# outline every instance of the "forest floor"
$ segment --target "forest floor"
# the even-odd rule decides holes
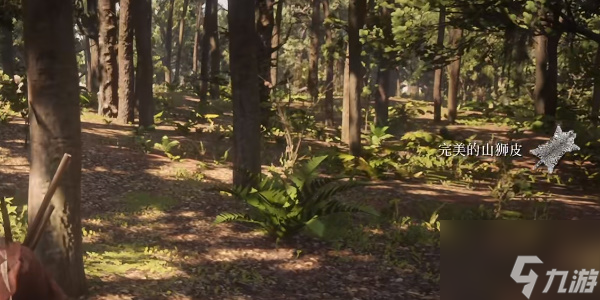
[[[352,225],[352,220],[340,220],[342,228],[325,241],[304,237],[276,244],[272,239],[243,226],[228,224],[212,224],[220,212],[242,210],[241,203],[214,190],[217,186],[231,184],[231,163],[226,153],[231,144],[226,135],[204,123],[198,131],[184,135],[171,125],[160,125],[147,138],[157,143],[164,136],[180,141],[184,159],[173,161],[159,151],[142,152],[133,126],[113,124],[91,112],[84,112],[82,118],[83,147],[82,199],[85,267],[89,281],[89,294],[85,299],[404,299],[439,299],[440,252],[436,244],[416,243],[413,236],[398,226],[385,226],[366,219],[361,226]],[[480,183],[467,188],[450,184],[387,180],[348,195],[358,201],[369,203],[382,210],[394,210],[395,215],[428,218],[441,202],[475,205],[493,202],[488,183]],[[0,196],[15,196],[15,203],[26,204],[29,164],[23,141],[26,125],[17,118],[0,127]],[[546,184],[539,187],[551,193],[557,208],[553,219],[595,219],[600,217],[599,193],[595,190]],[[509,129],[495,124],[446,126],[449,132],[462,135],[506,136]],[[439,131],[444,124],[431,126],[431,116],[426,113],[405,122],[413,129]],[[282,145],[266,144],[263,157],[263,166],[278,161]],[[188,97],[170,112],[170,118],[179,119],[194,105],[196,99]],[[523,138],[524,149],[532,149],[527,143],[539,144],[548,137],[529,134]],[[214,122],[225,126],[230,124],[230,114],[222,113]],[[530,168],[536,162],[529,154],[518,163]],[[318,149],[319,141],[307,141],[306,145]]]

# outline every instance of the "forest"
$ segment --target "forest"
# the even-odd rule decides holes
[[[59,288],[73,299],[440,299],[440,220],[600,220],[600,4],[599,0],[9,0],[0,0],[0,199],[3,205],[1,235],[27,246],[34,237],[35,256]],[[576,134],[577,151],[566,152],[555,167],[541,165],[534,149],[554,137],[558,127]],[[66,153],[69,165],[60,164]]]

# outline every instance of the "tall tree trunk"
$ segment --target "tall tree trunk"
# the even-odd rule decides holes
[[[252,179],[248,176],[248,172],[252,174],[260,173],[261,169],[260,144],[261,135],[260,130],[260,106],[258,86],[256,82],[258,75],[257,52],[257,45],[256,41],[258,38],[255,26],[255,2],[246,0],[229,0],[229,11],[228,15],[230,47],[230,64],[232,91],[233,107],[234,145],[234,172],[233,181],[234,185],[240,185],[253,184]]]
[[[52,199],[55,209],[36,249],[36,255],[61,287],[70,297],[77,298],[85,292],[85,277],[83,264],[81,220],[80,206],[81,200],[81,130],[79,100],[78,73],[75,49],[73,15],[73,5],[71,1],[48,0],[23,0],[25,57],[27,62],[28,96],[30,108],[31,163],[29,180],[28,217],[30,224],[37,213],[55,171],[64,153],[71,154],[71,161]],[[24,285],[25,289],[33,287]]]
[[[275,18],[275,23],[273,28],[272,41],[271,43],[272,47],[277,48],[272,50],[271,57],[271,81],[275,86],[278,82],[278,70],[279,52],[280,54],[279,46],[282,41],[281,36],[281,24],[283,17],[283,12],[284,0],[277,1],[277,6]]]
[[[384,66],[380,67],[379,68],[377,76],[378,85],[377,92],[375,99],[375,110],[376,114],[375,123],[377,127],[387,126],[388,122],[388,112],[390,92],[390,79],[392,71],[388,68]]]
[[[205,2],[204,0],[198,0],[197,14],[196,25],[196,30],[194,39],[193,58],[193,63],[192,70],[195,75],[198,71],[199,54],[200,42],[202,38],[202,30],[203,18],[204,14],[202,8]]]
[[[211,41],[210,56],[210,74],[211,79],[210,84],[210,95],[211,99],[216,100],[220,99],[220,81],[221,59],[220,40],[220,36],[218,28],[218,11],[219,7],[218,2],[215,6],[215,15],[213,20],[215,29],[213,37]]]
[[[2,68],[3,73],[8,75],[12,77],[15,73],[14,53],[13,38],[13,34],[14,26],[11,19],[9,22],[4,22],[0,23],[0,61]]]
[[[600,73],[596,73],[594,78],[594,82],[593,95],[591,109],[591,119],[594,123],[598,123],[599,119],[600,107]],[[600,70],[600,43],[598,43],[595,59],[596,71]]]
[[[148,127],[154,125],[154,105],[152,85],[153,81],[152,41],[152,0],[136,0],[134,3],[135,14],[133,14],[135,26],[135,41],[137,53],[137,59],[135,89],[135,95],[138,103],[139,119],[139,125],[143,127]]]
[[[540,115],[555,116],[557,105],[557,63],[558,55],[557,51],[560,35],[554,32],[548,34],[544,33],[535,37],[536,73],[536,78],[534,92],[534,101],[536,114]]]
[[[321,0],[312,0],[312,12],[310,32],[310,47],[308,71],[308,89],[313,103],[317,103],[319,99],[319,83],[318,76],[319,66],[320,44],[321,37],[320,36],[320,28],[322,23],[321,19],[320,8],[321,10],[320,4]]]
[[[435,70],[433,88],[434,115],[434,122],[441,122],[441,111],[443,99],[442,97],[443,77],[443,67],[440,67]],[[441,5],[440,8],[438,26],[437,46],[440,51],[442,50],[444,45],[445,25],[445,6]]]
[[[379,59],[376,76],[377,84],[377,92],[375,95],[375,124],[379,127],[386,126],[388,122],[388,116],[389,98],[391,95],[391,91],[390,84],[392,72],[389,66],[392,64],[389,59],[384,53]],[[381,6],[380,11],[384,39],[385,38],[389,40],[393,39],[391,13],[390,9]]]
[[[167,14],[168,14],[167,19],[167,27],[165,31],[165,36],[164,40],[165,46],[165,56],[163,60],[163,65],[165,69],[165,82],[171,85],[172,81],[172,71],[171,67],[172,57],[172,51],[173,43],[172,39],[173,23],[174,8],[175,4],[175,0],[170,0],[168,9]]]
[[[189,0],[184,0],[183,5],[183,9],[181,18],[179,24],[179,31],[177,51],[176,55],[175,70],[175,82],[178,83],[179,81],[180,70],[181,64],[181,58],[184,41],[185,21],[186,15],[188,10],[188,6]]]
[[[258,36],[258,71],[259,73],[258,78],[259,94],[261,106],[261,124],[267,128],[269,127],[269,121],[271,109],[271,105],[269,101],[271,87],[275,83],[271,81],[271,63],[273,28],[274,24],[273,7],[273,0],[257,0],[258,10],[257,30]]]
[[[325,78],[326,85],[324,106],[325,118],[325,125],[334,125],[334,117],[333,113],[334,105],[334,65],[335,61],[334,56],[335,46],[333,36],[333,29],[331,25],[327,25],[325,31],[326,41],[325,41],[327,49],[326,58],[326,71]],[[322,0],[323,6],[323,12],[324,18],[328,18],[330,13],[330,5],[329,0]]]
[[[350,84],[349,47],[349,43],[347,46],[345,58],[343,78],[343,88],[342,111],[342,126],[341,139],[343,143],[349,144],[350,142],[349,134],[350,130]]]
[[[134,57],[133,46],[134,32],[132,16],[133,11],[132,7],[131,0],[120,0],[119,25],[119,48],[118,52],[119,80],[119,99],[118,116],[117,121],[123,124],[133,123],[134,119],[135,96],[134,93]]]
[[[91,81],[87,87],[89,91],[98,96],[98,94],[102,79],[102,65],[100,59],[100,50],[99,43],[98,39],[90,38],[88,41],[90,49],[90,63],[88,71],[89,76]]]
[[[455,123],[457,116],[458,99],[459,85],[461,62],[461,54],[459,53],[455,57],[453,62],[449,66],[449,75],[448,98],[448,119],[450,123]],[[462,37],[463,31],[461,28],[452,28],[450,31],[450,44],[452,48],[457,48],[460,41]]]
[[[348,89],[349,99],[349,141],[350,153],[354,156],[360,156],[361,148],[361,112],[360,101],[362,89],[362,80],[363,71],[361,57],[362,46],[360,41],[359,30],[364,26],[366,11],[366,0],[350,0],[349,5],[349,21],[348,32],[349,54],[349,85]]]
[[[210,83],[210,63],[211,53],[214,51],[212,47],[216,47],[216,36],[218,33],[217,21],[218,0],[206,0],[205,8],[204,27],[204,33],[201,50],[201,78],[200,101],[207,101],[208,88]]]
[[[100,87],[100,92],[101,96],[98,100],[99,104],[98,113],[104,115],[111,117],[116,117],[118,113],[117,109],[118,103],[118,84],[117,47],[118,34],[117,27],[117,20],[115,6],[115,0],[99,0],[100,32],[100,40],[99,44],[101,53],[101,58],[103,69],[102,83]]]

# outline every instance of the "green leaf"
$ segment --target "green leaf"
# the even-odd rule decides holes
[[[318,219],[318,217],[314,217],[306,223],[306,227],[312,232],[318,236],[323,238],[325,231],[325,224]]]

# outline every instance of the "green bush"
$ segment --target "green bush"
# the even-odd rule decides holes
[[[317,173],[317,168],[328,156],[321,156],[310,159],[306,164],[296,168],[285,177],[273,172],[271,177],[260,174],[261,180],[256,188],[238,186],[231,189],[222,190],[235,196],[253,208],[249,214],[235,213],[223,213],[217,216],[215,223],[230,222],[234,221],[252,223],[257,225],[268,234],[278,239],[285,238],[295,235],[306,229],[318,236],[323,236],[325,229],[325,224],[321,218],[338,213],[349,213],[362,212],[374,215],[380,215],[372,207],[356,205],[334,199],[336,194],[358,186],[359,182],[351,181],[342,181],[338,178],[320,178]]]

